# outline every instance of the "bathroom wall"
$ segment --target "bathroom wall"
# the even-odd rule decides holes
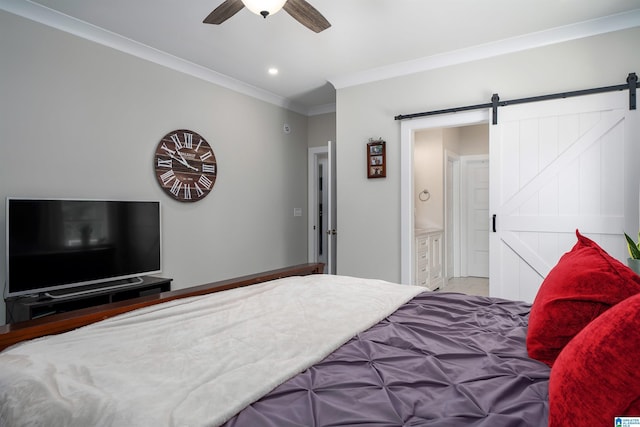
[[[453,128],[426,129],[415,133],[414,142],[414,184],[415,228],[444,228],[444,156],[445,150],[460,156],[489,154],[489,129],[487,124]],[[426,189],[430,195],[428,201],[421,201],[419,197],[426,198],[425,194],[419,194]]]

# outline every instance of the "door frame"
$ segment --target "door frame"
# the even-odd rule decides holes
[[[413,181],[414,173],[413,156],[415,133],[423,129],[458,127],[475,124],[484,124],[489,122],[491,109],[465,112],[434,116],[402,121],[401,126],[400,153],[401,160],[400,175],[400,206],[401,226],[400,230],[401,246],[401,284],[412,284],[414,277],[413,265],[414,251],[413,245],[415,224],[414,219],[414,185]]]
[[[460,276],[460,251],[461,245],[455,243],[460,241],[460,198],[460,155],[451,151],[445,149],[444,178],[444,207],[445,211],[444,218],[444,272],[445,282],[450,278]]]
[[[335,142],[329,141],[325,147],[312,147],[308,149],[308,215],[307,219],[308,233],[308,262],[318,262],[317,244],[318,228],[322,224],[316,224],[318,216],[318,201],[319,197],[318,184],[318,166],[322,159],[326,159],[326,166],[323,176],[323,186],[327,195],[323,215],[327,220],[326,225],[328,230],[321,230],[326,236],[326,247],[327,259],[324,272],[328,274],[336,274],[336,241],[337,237],[336,224],[337,220],[336,199]]]

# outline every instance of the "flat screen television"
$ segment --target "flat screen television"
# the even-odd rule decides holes
[[[161,271],[161,222],[160,201],[86,200],[8,198],[6,204],[7,297],[44,293],[54,297],[54,292],[89,285],[96,286],[116,286],[117,281],[127,281]]]

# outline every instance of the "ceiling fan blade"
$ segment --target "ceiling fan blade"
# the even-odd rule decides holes
[[[226,0],[215,9],[204,19],[203,23],[212,24],[220,24],[230,18],[243,8],[244,8],[244,3],[240,0]]]
[[[303,25],[315,32],[318,33],[330,27],[331,25],[325,17],[316,9],[305,0],[288,0],[283,7],[286,12]]]

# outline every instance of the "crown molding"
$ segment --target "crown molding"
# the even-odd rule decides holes
[[[132,55],[274,105],[308,116],[323,114],[337,111],[334,103],[306,108],[283,97],[204,67],[98,27],[28,0],[0,0],[0,9],[42,24]],[[623,30],[640,26],[640,8],[627,12],[533,33],[499,41],[362,71],[345,75],[332,77],[327,80],[337,89],[398,77],[521,51],[615,31]]]
[[[435,55],[389,65],[331,78],[329,80],[337,90],[349,87],[393,78],[484,59],[583,38],[640,26],[640,8],[631,11],[564,26],[480,45]]]
[[[74,35],[166,67],[237,92],[304,115],[310,114],[307,109],[280,96],[248,84],[236,79],[151,47],[46,7],[28,0],[0,0],[0,9],[19,16]]]
[[[307,113],[308,116],[314,116],[331,113],[335,113],[336,111],[336,104],[334,103],[330,103],[309,108],[309,109]]]

